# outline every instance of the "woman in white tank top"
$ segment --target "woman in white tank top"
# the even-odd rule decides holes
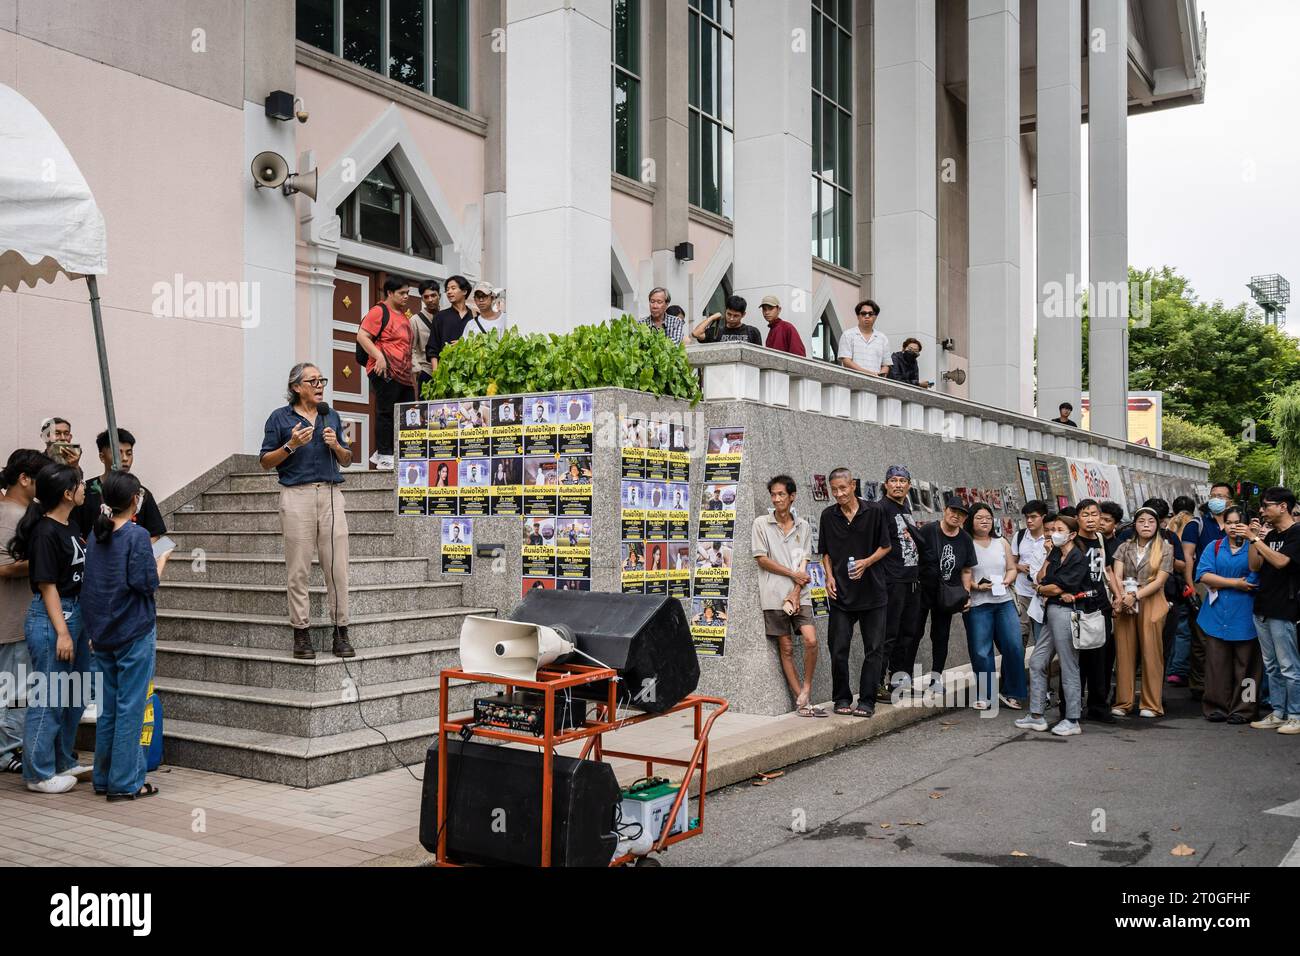
[[[976,681],[974,708],[982,710],[991,708],[996,671],[995,647],[1002,656],[1002,682],[998,700],[1011,709],[1021,709],[1020,700],[1027,696],[1026,677],[1018,614],[1012,589],[1018,572],[1009,543],[1003,538],[993,536],[994,516],[988,505],[975,504],[967,521],[966,528],[974,543],[977,561],[972,573],[971,607],[963,616],[966,629],[969,654]]]

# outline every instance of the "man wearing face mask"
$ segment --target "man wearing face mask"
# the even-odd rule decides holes
[[[1217,482],[1211,486],[1209,499],[1200,516],[1187,522],[1182,531],[1182,546],[1185,560],[1194,568],[1198,567],[1201,558],[1207,548],[1226,536],[1224,516],[1229,505],[1233,503],[1233,491],[1227,483]],[[1193,699],[1200,700],[1204,690],[1205,654],[1204,638],[1195,620],[1192,620],[1188,683]],[[1202,601],[1206,600],[1206,588],[1200,584],[1196,590]]]

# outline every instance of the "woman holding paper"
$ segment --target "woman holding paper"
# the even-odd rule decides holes
[[[155,593],[170,552],[155,557],[148,532],[132,521],[142,502],[141,484],[134,475],[116,470],[104,478],[102,505],[89,541],[81,598],[84,626],[104,683],[97,726],[93,778],[94,791],[112,802],[154,796],[159,790],[146,780],[145,755],[140,743],[149,684],[154,672],[156,641]]]
[[[1247,690],[1260,687],[1263,676],[1261,655],[1253,620],[1254,595],[1259,575],[1249,569],[1249,549],[1245,540],[1246,527],[1240,509],[1231,506],[1222,513],[1227,535],[1205,549],[1195,571],[1195,580],[1209,588],[1197,618],[1197,624],[1206,638],[1205,687],[1202,703],[1203,717],[1212,722],[1247,724],[1257,717],[1257,703]]]
[[[1155,718],[1163,715],[1162,694],[1164,669],[1163,631],[1170,604],[1164,595],[1164,584],[1173,570],[1174,551],[1159,533],[1159,514],[1152,508],[1143,506],[1134,515],[1134,536],[1120,545],[1114,557],[1115,574],[1125,585],[1114,603],[1114,632],[1116,647],[1116,686],[1113,716],[1129,717],[1134,706],[1136,662],[1140,652],[1142,671],[1140,717]]]
[[[971,573],[972,581],[970,608],[963,615],[967,635],[968,649],[976,681],[975,709],[986,710],[991,706],[996,674],[995,646],[1003,656],[1001,703],[1014,710],[1022,709],[1020,700],[1027,696],[1024,660],[1019,621],[1012,589],[1018,570],[1010,545],[1004,538],[993,536],[994,518],[991,508],[985,504],[975,504],[965,524],[975,546],[976,564]]]

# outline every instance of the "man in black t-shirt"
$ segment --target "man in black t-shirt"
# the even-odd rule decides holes
[[[1262,494],[1261,515],[1270,528],[1266,535],[1259,519],[1254,520],[1243,532],[1250,543],[1249,567],[1259,574],[1259,587],[1255,594],[1254,619],[1268,681],[1270,713],[1264,718],[1251,724],[1254,729],[1276,730],[1283,735],[1300,735],[1300,651],[1297,647],[1297,619],[1300,615],[1300,526],[1291,513],[1297,502],[1294,494],[1285,487],[1273,487]]]
[[[1105,646],[1079,652],[1081,695],[1086,707],[1086,718],[1104,723],[1115,723],[1115,717],[1111,714],[1109,700],[1115,657],[1110,601],[1107,588],[1118,595],[1119,588],[1113,577],[1113,556],[1117,546],[1113,539],[1107,539],[1100,535],[1101,512],[1098,502],[1092,499],[1083,499],[1076,506],[1079,528],[1076,543],[1088,561],[1088,575],[1083,592],[1075,603],[1075,608],[1084,613],[1100,611],[1106,616],[1106,641]]]
[[[93,534],[94,523],[100,512],[102,501],[102,484],[112,469],[112,453],[109,441],[109,434],[107,429],[98,435],[96,440],[99,457],[104,468],[103,476],[86,481],[85,502],[73,511],[73,516],[85,536]],[[146,529],[153,541],[159,540],[168,531],[165,522],[152,495],[147,488],[142,487],[143,503],[133,520]],[[120,471],[131,472],[133,464],[133,451],[136,440],[133,434],[124,428],[118,428]]]
[[[923,628],[925,615],[929,615],[932,656],[930,687],[942,681],[952,618],[961,612],[961,608],[943,607],[944,585],[959,586],[969,592],[971,585],[971,570],[978,562],[972,539],[962,528],[969,512],[964,502],[954,495],[947,499],[941,520],[929,523],[920,528],[918,539],[920,554],[919,578],[923,615],[918,634]]]
[[[877,701],[890,702],[894,689],[910,686],[912,669],[919,641],[920,610],[918,529],[912,515],[909,499],[911,485],[910,472],[900,464],[888,468],[884,484],[885,495],[878,504],[890,542],[890,553],[883,561],[888,599],[885,642],[882,653],[888,668],[876,696]]]
[[[828,640],[831,657],[833,703],[836,715],[870,717],[874,712],[874,693],[880,678],[888,594],[881,562],[890,551],[890,541],[879,510],[856,496],[854,477],[848,468],[837,469],[830,474],[830,491],[836,502],[821,514],[818,539],[829,600]],[[865,652],[859,677],[858,701],[855,707],[847,670],[855,625],[860,626]]]
[[[747,306],[746,300],[739,296],[733,295],[727,298],[725,308],[725,316],[715,313],[707,318],[693,330],[692,336],[702,344],[724,343],[736,343],[763,346],[763,337],[758,329],[744,323]]]

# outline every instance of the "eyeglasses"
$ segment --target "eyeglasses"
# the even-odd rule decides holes
[[[875,312],[868,310],[864,310],[857,313],[858,317],[873,317],[877,314]]]
[[[312,379],[305,379],[300,383],[314,388],[319,387],[323,387],[327,385],[330,380],[327,378],[316,378]]]

